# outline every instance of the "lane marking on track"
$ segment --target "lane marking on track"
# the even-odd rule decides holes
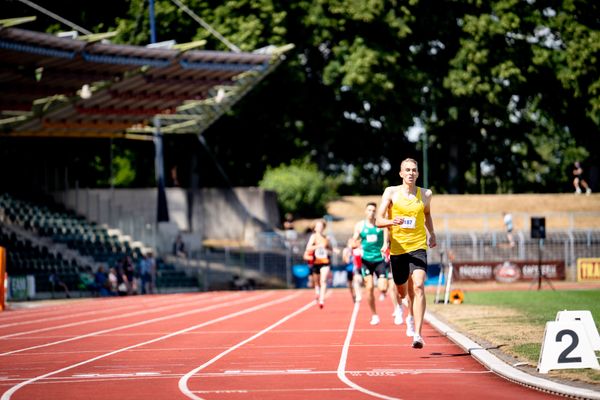
[[[140,310],[138,311],[122,314],[113,315],[89,320],[85,320],[61,325],[57,325],[28,331],[24,331],[0,336],[0,340],[31,334],[35,334],[52,330],[62,329],[77,326],[123,318],[129,318],[129,317],[159,312],[165,310],[186,306],[205,299],[195,299],[191,301],[176,303],[154,308]],[[212,302],[219,301],[220,298],[214,299],[209,297],[208,302]],[[231,296],[222,296],[227,297]]]
[[[388,400],[401,400],[401,399],[374,392],[359,385],[351,381],[346,375],[346,370],[345,372],[349,348],[357,318],[358,312],[360,308],[360,302],[355,302],[345,341],[343,347],[337,371],[337,375],[340,380],[347,385],[356,390],[371,396]]]
[[[0,353],[0,357],[14,354],[26,351],[50,346],[100,335],[119,330],[132,328],[152,323],[180,317],[202,312],[210,311],[216,309],[247,302],[249,298],[242,298],[242,299],[209,306],[165,316],[130,324],[115,327],[89,333],[57,341],[10,351],[4,353]],[[252,300],[259,299],[268,295],[268,293],[266,293],[253,297]],[[223,300],[223,297],[218,298]]]
[[[105,307],[109,308],[115,305],[122,305],[136,302],[140,297],[129,296],[127,297],[110,297],[78,299],[70,299],[59,304],[55,305],[41,305],[29,307],[24,307],[20,306],[17,308],[11,309],[9,304],[9,313],[0,313],[0,323],[19,321],[26,319],[28,321],[33,318],[52,317],[59,314],[62,315],[69,312],[76,312],[82,309],[89,309],[91,303],[99,304],[99,302]],[[162,299],[174,300],[186,297],[189,293],[184,294],[169,294],[153,295],[143,296],[151,302]],[[43,299],[42,301],[33,304],[44,303]],[[61,300],[52,300],[56,302]]]
[[[188,384],[189,379],[198,372],[212,364],[226,355],[234,351],[240,347],[263,335],[271,330],[312,307],[317,303],[313,300],[291,314],[290,314],[252,336],[231,347],[203,364],[184,375],[179,381],[178,385],[181,392],[189,398],[197,400],[203,400],[201,397],[197,396],[189,389]]]
[[[147,379],[175,378],[179,379],[184,375],[180,373],[162,372],[154,372],[116,373],[101,373],[75,374],[70,376],[58,377],[51,377],[39,380],[35,384],[42,384],[98,382],[111,381],[115,382],[120,381]],[[244,372],[237,374],[224,375],[224,373],[201,373],[194,375],[194,378],[221,378],[235,376],[245,377],[248,376],[265,376],[269,375],[273,376],[288,375],[337,375],[337,370],[322,371],[314,370],[303,372],[295,372],[292,370],[287,370],[290,372],[279,371],[273,371],[273,373],[254,373]],[[431,374],[476,375],[494,374],[492,371],[475,371],[427,370],[422,373]],[[412,370],[408,370],[404,373],[394,374],[388,374],[376,373],[366,370],[364,371],[346,371],[347,374],[354,376],[387,377],[394,377],[399,375],[412,374]],[[25,378],[9,377],[0,376],[0,385],[7,385],[11,382],[22,382],[26,380]],[[194,393],[203,391],[191,391]],[[352,387],[347,390],[354,390]]]
[[[346,391],[351,391],[354,389],[345,387],[335,388],[309,388],[303,387],[305,388],[283,389],[248,389],[226,390],[217,390],[195,391],[192,393],[205,394],[244,394],[264,392],[268,393],[277,392],[281,393],[284,392],[291,392],[295,393],[300,392],[313,392]]]
[[[154,343],[177,336],[184,333],[233,318],[259,310],[266,308],[273,305],[288,301],[301,295],[299,291],[282,298],[274,300],[239,311],[216,318],[184,329],[179,330],[163,336],[119,349],[68,366],[27,380],[12,387],[3,394],[0,400],[9,400],[15,392],[25,386],[43,379],[86,364],[139,347]]]
[[[88,315],[96,315],[102,313],[115,313],[126,309],[139,308],[140,304],[146,307],[153,307],[166,304],[181,304],[181,302],[176,299],[169,299],[164,298],[160,299],[166,301],[156,301],[157,299],[152,299],[153,301],[146,301],[135,303],[128,302],[124,304],[121,303],[119,307],[106,307],[99,309],[77,313],[66,313],[63,311],[59,316],[50,316],[38,319],[28,319],[24,321],[15,322],[4,324],[0,324],[0,329],[16,326],[33,324],[38,323],[42,323],[64,319],[71,318],[76,318]],[[106,306],[108,304],[101,304],[102,306]],[[88,305],[87,309],[91,308]]]

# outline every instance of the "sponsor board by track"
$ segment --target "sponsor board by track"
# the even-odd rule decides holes
[[[548,279],[555,280],[565,280],[565,266],[564,261],[543,261],[540,266],[538,265],[538,261],[531,260],[521,261],[509,261],[500,262],[458,262],[454,263],[454,272],[456,281],[496,281],[506,283],[521,281],[530,281],[538,277],[539,267],[543,276]]]
[[[600,258],[579,258],[577,261],[577,282],[600,282]]]

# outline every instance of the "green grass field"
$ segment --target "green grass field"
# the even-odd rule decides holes
[[[543,327],[547,321],[551,321],[555,319],[558,311],[565,310],[589,310],[594,318],[596,325],[600,327],[600,290],[571,290],[555,291],[548,290],[544,291],[514,291],[492,292],[467,292],[465,299],[465,303],[469,304],[480,305],[497,306],[517,309],[523,313],[532,323],[537,324]]]
[[[591,310],[596,326],[600,326],[600,290],[560,290],[558,291],[495,291],[491,292],[473,291],[465,291],[465,298],[463,304],[428,304],[428,309],[444,319],[475,340],[483,341],[498,347],[503,353],[515,358],[514,362],[524,362],[533,367],[537,367],[546,322],[555,320],[557,312],[563,310]],[[600,385],[600,371],[588,369],[574,369],[570,370],[551,371],[548,376],[571,380],[576,380]]]

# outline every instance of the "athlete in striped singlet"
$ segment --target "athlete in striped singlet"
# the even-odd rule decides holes
[[[415,329],[412,347],[417,348],[422,348],[424,343],[421,334],[422,325],[426,306],[424,286],[427,268],[427,255],[426,251],[428,247],[435,247],[436,241],[430,209],[432,194],[431,190],[416,186],[416,181],[419,175],[417,161],[407,158],[401,164],[399,173],[404,182],[400,185],[387,187],[383,193],[381,203],[377,212],[376,224],[380,227],[391,227],[390,238],[390,258],[394,280],[401,298],[408,292],[414,317]],[[412,291],[408,290],[407,283],[410,276],[412,280]]]

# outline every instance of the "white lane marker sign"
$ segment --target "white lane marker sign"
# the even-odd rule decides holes
[[[581,321],[583,324],[589,340],[592,347],[595,351],[600,351],[600,335],[595,324],[591,311],[587,310],[566,310],[557,312],[556,321]]]
[[[545,331],[537,369],[539,373],[547,373],[551,370],[562,369],[572,369],[585,368],[600,369],[597,358],[588,338],[584,323],[578,320],[566,321],[550,321],[546,323]]]

